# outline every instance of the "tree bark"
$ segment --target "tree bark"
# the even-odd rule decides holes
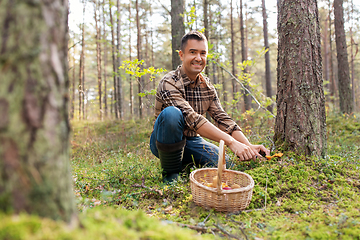
[[[286,150],[290,150],[300,154],[320,156],[325,156],[326,152],[326,125],[325,102],[323,88],[321,57],[320,32],[318,16],[317,1],[315,0],[293,1],[279,0],[278,5],[278,32],[279,38],[278,43],[277,112],[275,124],[275,130],[274,141],[277,147]]]
[[[104,114],[107,119],[108,108],[107,101],[107,70],[106,72],[107,64],[107,42],[106,25],[105,8],[106,0],[103,0],[102,8],[103,16],[103,38],[104,48],[103,46],[104,52],[104,69],[103,73],[104,79]]]
[[[0,210],[19,213],[24,211],[44,217],[69,221],[75,213],[75,207],[72,188],[72,180],[69,159],[69,135],[70,129],[68,117],[68,89],[69,85],[67,56],[68,48],[68,29],[67,24],[68,4],[66,0],[54,0],[52,5],[44,1],[33,2],[7,0],[2,2],[0,12],[0,136]]]
[[[235,33],[234,32],[233,13],[233,1],[231,0],[230,3],[230,19],[231,37],[231,55],[232,69],[232,73],[235,77],[236,75],[235,58],[234,37]],[[233,99],[235,100],[237,99],[236,95],[237,93],[237,84],[235,79],[232,79],[232,91]]]
[[[241,44],[241,50],[242,62],[246,61],[247,59],[247,52],[246,41],[247,37],[245,38],[243,18],[243,4],[242,0],[240,0],[240,24]],[[244,102],[245,110],[250,110],[251,108],[251,96],[248,94],[246,90],[243,90]],[[247,81],[243,81],[245,82],[243,83],[246,88],[249,89],[249,85]],[[245,76],[248,72],[247,68],[246,67],[243,71],[243,72]]]
[[[265,54],[265,80],[266,92],[266,96],[270,98],[272,97],[272,91],[271,76],[270,63],[269,46],[268,35],[267,16],[265,2],[265,0],[262,0],[262,6],[263,24],[264,44],[265,49],[268,50]],[[269,105],[267,109],[271,112],[273,111],[273,105]]]
[[[72,57],[73,61],[72,76],[72,90],[71,95],[72,93],[71,102],[71,114],[70,118],[73,119],[74,119],[75,109],[75,88],[76,76],[75,69],[76,65],[75,58],[75,47],[74,49],[74,55]]]
[[[350,79],[348,57],[345,32],[344,28],[343,5],[343,0],[334,0],[334,7],[335,25],[336,47],[337,51],[338,69],[339,96],[340,112],[349,114],[353,112],[353,107],[352,94],[350,86]]]
[[[113,77],[113,84],[114,88],[113,95],[113,107],[115,118],[118,119],[119,117],[118,105],[117,100],[118,102],[118,98],[117,91],[118,93],[117,86],[116,67],[115,48],[115,41],[114,24],[112,12],[112,5],[111,0],[109,0],[109,5],[110,21],[112,40],[112,55]]]
[[[137,57],[139,61],[142,59],[141,52],[141,37],[140,24],[139,11],[139,7],[138,0],[136,0],[136,16],[137,34]],[[143,105],[142,101],[142,97],[139,95],[138,99],[139,103],[139,116],[141,120],[143,116],[142,105]],[[138,93],[140,94],[142,91],[142,78],[140,77],[138,77]],[[141,65],[138,66],[141,68]]]
[[[102,83],[101,72],[102,74],[101,67],[101,42],[100,44],[101,38],[101,29],[98,25],[98,22],[100,22],[100,20],[98,20],[97,12],[99,8],[98,5],[98,1],[95,1],[94,4],[95,5],[94,12],[95,25],[96,35],[96,43],[97,63],[97,73],[98,87],[99,107],[99,120],[101,120],[103,119],[102,110]]]
[[[121,64],[121,27],[120,29],[121,23],[120,19],[121,21],[120,11],[121,13],[120,4],[120,0],[117,0],[117,64],[116,68],[117,76],[117,84],[118,84],[117,88],[118,92],[117,91],[118,100],[118,104],[119,118],[122,119],[123,119],[123,107],[122,109],[123,103],[122,105],[123,100],[122,93],[123,91],[122,86],[122,82],[119,68]]]
[[[181,43],[181,39],[185,33],[185,28],[183,16],[180,14],[184,14],[185,5],[185,1],[183,0],[171,0],[171,23],[172,45],[172,68],[175,69],[180,65],[182,64],[178,52],[176,52],[180,50]]]
[[[84,83],[85,78],[84,76],[85,56],[85,11],[86,3],[87,2],[83,1],[83,14],[82,33],[82,38],[81,42],[82,48],[80,57],[79,72],[79,84],[78,88],[79,92],[79,120],[84,119],[84,90],[85,92]]]
[[[129,89],[130,95],[130,113],[131,117],[133,117],[134,111],[134,106],[133,85],[133,80],[131,76],[129,76],[130,90]],[[131,1],[129,1],[129,60],[132,61],[132,55],[131,57],[132,52],[131,37],[131,29],[132,31],[131,24]]]

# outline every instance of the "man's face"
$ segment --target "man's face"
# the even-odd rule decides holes
[[[184,51],[180,50],[179,53],[180,58],[183,63],[183,68],[185,72],[190,79],[195,80],[198,74],[205,68],[208,49],[207,42],[204,40],[189,39],[191,40],[188,40],[186,45]]]

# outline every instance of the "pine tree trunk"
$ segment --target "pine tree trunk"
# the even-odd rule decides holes
[[[332,23],[331,16],[331,9],[332,9],[331,5],[331,1],[329,0],[329,41],[329,45],[330,63],[330,97],[334,107],[336,102],[335,100],[337,97],[337,86],[334,75],[334,64],[332,46],[332,26],[331,21]]]
[[[106,119],[107,117],[108,110],[107,99],[107,70],[106,72],[107,64],[107,42],[106,25],[105,8],[106,0],[103,0],[102,8],[103,16],[103,31],[104,55],[104,69],[103,73],[104,79],[104,112]]]
[[[112,55],[113,77],[113,84],[114,88],[113,95],[113,107],[115,118],[117,119],[119,118],[118,105],[118,98],[117,91],[118,93],[117,86],[117,81],[116,72],[117,74],[116,67],[115,48],[115,43],[114,24],[112,12],[112,5],[111,0],[109,0],[109,7],[110,21],[112,40]]]
[[[79,92],[79,120],[84,119],[84,88],[84,79],[85,51],[85,11],[86,3],[87,2],[83,1],[83,14],[82,33],[82,38],[81,42],[82,48],[80,57],[79,72],[79,84],[78,88]]]
[[[231,55],[232,69],[232,73],[235,77],[236,75],[235,58],[234,37],[235,33],[234,32],[233,13],[233,1],[231,0],[230,3],[230,19],[231,37]],[[236,94],[237,94],[237,84],[235,79],[232,79],[232,91],[233,99],[236,100],[237,100]]]
[[[350,79],[348,57],[345,32],[344,28],[343,5],[343,0],[334,0],[335,29],[336,43],[337,55],[338,65],[339,93],[340,111],[343,113],[347,113],[349,114],[353,112],[353,107],[352,94],[350,86]]]
[[[243,5],[242,0],[240,0],[240,25],[241,43],[241,50],[242,62],[246,61],[247,59],[247,53],[246,40],[244,31],[243,14]],[[251,97],[246,90],[243,90],[244,102],[245,110],[250,110],[251,108]],[[243,81],[244,87],[245,87],[250,90],[249,87],[249,85],[247,81],[245,81],[244,83]],[[248,72],[247,68],[246,67],[243,71],[243,72],[245,76]]]
[[[138,0],[136,0],[136,16],[137,34],[137,57],[139,61],[142,59],[141,54],[141,37],[140,26],[139,11],[139,7]],[[141,120],[143,116],[142,101],[142,97],[139,95],[138,99],[139,103],[138,102],[139,116]],[[142,78],[140,77],[137,78],[138,82],[138,93],[140,94],[142,91]],[[139,67],[141,68],[140,64]]]
[[[270,98],[272,97],[272,91],[271,76],[270,63],[269,46],[268,35],[267,16],[265,2],[265,0],[262,0],[262,6],[263,24],[264,44],[265,49],[268,50],[265,54],[265,80],[266,92],[266,96]],[[268,108],[268,109],[271,113],[273,110],[273,105],[269,105]]]
[[[36,4],[22,1],[7,0],[1,2],[0,15],[0,74],[1,78],[0,87],[0,210],[18,213],[23,211],[45,217],[69,221],[75,213],[75,207],[72,188],[72,180],[69,159],[69,135],[70,129],[68,117],[68,89],[69,85],[67,57],[68,47],[68,29],[67,25],[68,7],[68,1],[53,0],[53,4],[49,4],[45,1],[38,1]]]
[[[183,0],[171,0],[171,23],[172,45],[172,68],[175,69],[180,65],[182,64],[179,55],[177,51],[180,50],[181,43],[181,39],[185,33],[185,29],[184,20],[182,14],[184,14],[185,8],[185,1]]]
[[[326,125],[325,102],[323,88],[321,56],[320,33],[317,4],[316,0],[308,0],[300,2],[294,1],[280,0],[278,6],[278,29],[279,41],[278,46],[277,105],[277,113],[275,125],[275,130],[274,141],[277,147],[281,147],[284,150],[290,150],[300,154],[320,156],[324,156],[326,152]]]
[[[95,24],[96,36],[96,43],[97,63],[97,73],[98,87],[99,107],[99,120],[101,120],[103,119],[102,110],[102,85],[101,72],[102,74],[101,67],[101,42],[100,44],[101,38],[101,34],[100,36],[101,31],[100,27],[98,25],[98,19],[97,15],[98,7],[98,1],[95,1],[94,4],[95,4],[94,13]]]
[[[75,86],[76,78],[75,69],[76,65],[75,60],[75,47],[74,49],[74,55],[72,57],[73,61],[72,76],[72,90],[71,94],[72,92],[71,103],[71,114],[70,118],[73,119],[74,119],[75,109]]]
[[[122,119],[123,119],[123,110],[122,105],[123,107],[122,101],[123,103],[122,91],[123,93],[122,86],[122,82],[119,68],[121,64],[121,28],[120,30],[121,23],[120,19],[121,21],[120,10],[121,12],[120,5],[120,0],[117,0],[117,64],[116,68],[117,74],[117,84],[118,84],[117,88],[118,92],[117,91],[118,100],[118,104],[119,118]]]
[[[133,91],[133,83],[132,78],[133,77],[129,76],[129,80],[130,88],[129,93],[130,91],[130,115],[132,119],[134,112],[134,103],[133,98],[134,100]],[[131,55],[132,51],[131,40],[131,6],[131,0],[129,3],[129,60],[132,61],[132,57]]]

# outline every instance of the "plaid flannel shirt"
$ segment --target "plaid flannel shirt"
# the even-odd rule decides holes
[[[199,136],[196,132],[202,125],[209,121],[203,116],[207,111],[214,120],[217,127],[223,131],[231,135],[233,131],[241,129],[229,116],[222,108],[216,91],[208,78],[201,75],[194,81],[190,80],[180,65],[176,70],[168,73],[162,78],[158,86],[156,95],[155,106],[155,118],[159,115],[162,110],[169,106],[174,106],[178,108],[182,111],[184,117],[185,123],[184,135],[188,137]]]

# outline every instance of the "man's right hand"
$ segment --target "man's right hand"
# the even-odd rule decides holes
[[[255,160],[257,155],[258,156],[261,157],[261,155],[252,148],[252,147],[245,144],[239,142],[239,141],[233,140],[228,146],[238,157],[240,161],[250,161],[251,159]]]

